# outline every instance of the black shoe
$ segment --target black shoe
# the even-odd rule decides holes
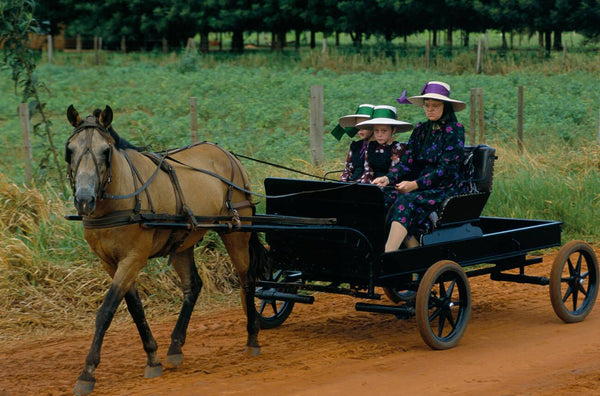
[[[411,290],[407,290],[407,291],[397,293],[398,298],[402,301],[408,302],[412,302],[416,300],[416,292]]]

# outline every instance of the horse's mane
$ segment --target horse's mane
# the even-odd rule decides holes
[[[115,140],[115,147],[119,149],[132,149],[138,151],[146,151],[147,148],[144,146],[136,146],[131,143],[127,140],[119,136],[118,134],[111,125],[108,129],[108,131],[113,139]],[[101,109],[95,109],[92,115],[98,119],[102,111]]]

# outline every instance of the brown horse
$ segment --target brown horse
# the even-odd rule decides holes
[[[181,364],[183,357],[182,351],[191,314],[202,286],[194,260],[193,248],[208,230],[196,221],[203,216],[215,223],[227,223],[234,232],[221,232],[220,236],[237,271],[241,285],[242,302],[246,311],[248,336],[246,350],[249,355],[259,354],[258,335],[259,323],[254,304],[254,292],[255,288],[253,250],[262,248],[255,233],[235,231],[242,223],[239,217],[251,216],[255,210],[250,200],[248,176],[239,161],[229,153],[214,144],[204,143],[161,153],[140,153],[115,133],[111,126],[113,115],[110,106],[83,119],[71,105],[67,111],[67,118],[75,129],[66,143],[66,156],[76,209],[83,217],[84,237],[112,279],[112,284],[96,316],[95,333],[83,370],[74,388],[74,394],[83,395],[92,392],[95,382],[94,373],[100,361],[100,354],[103,338],[123,297],[139,332],[147,357],[146,378],[162,375],[162,367],[157,355],[157,344],[151,333],[135,284],[137,275],[151,257],[168,256],[181,281],[183,303],[178,320],[171,335],[171,342],[167,355],[167,364],[176,367]],[[149,228],[144,226],[144,217],[172,219],[176,214],[185,227],[177,228]]]

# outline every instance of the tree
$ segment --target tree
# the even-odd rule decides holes
[[[40,34],[41,30],[34,16],[35,2],[31,0],[3,0],[0,4],[0,32],[1,42],[4,47],[2,54],[2,67],[10,69],[15,86],[15,93],[20,87],[22,91],[21,103],[29,103],[30,116],[37,113],[41,116],[42,122],[34,127],[34,132],[42,134],[46,138],[48,147],[39,164],[40,171],[49,169],[53,163],[62,187],[66,187],[61,164],[58,158],[58,152],[54,144],[50,127],[51,123],[44,111],[45,104],[40,101],[39,89],[44,88],[44,84],[36,78],[35,72],[38,55],[29,45],[29,35],[34,34]]]

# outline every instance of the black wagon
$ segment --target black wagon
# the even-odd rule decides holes
[[[592,247],[583,241],[571,241],[563,245],[556,256],[549,277],[531,276],[524,273],[527,266],[543,262],[542,258],[535,256],[536,251],[561,245],[561,221],[554,221],[480,216],[491,192],[496,149],[485,145],[467,147],[473,193],[450,198],[430,220],[430,227],[420,234],[420,247],[384,253],[384,246],[388,233],[383,192],[377,186],[324,181],[271,178],[264,180],[267,197],[264,231],[268,248],[269,266],[259,275],[255,301],[262,328],[273,328],[282,324],[290,315],[296,303],[314,303],[314,291],[347,295],[374,301],[356,303],[356,310],[392,314],[400,318],[414,317],[423,340],[433,349],[446,349],[455,346],[463,335],[470,317],[471,303],[469,277],[487,275],[493,280],[549,286],[550,301],[557,316],[567,323],[582,321],[592,309],[598,293],[598,262]],[[384,293],[390,302],[379,301]],[[253,226],[261,228],[260,218]],[[283,219],[279,225],[272,219]]]

